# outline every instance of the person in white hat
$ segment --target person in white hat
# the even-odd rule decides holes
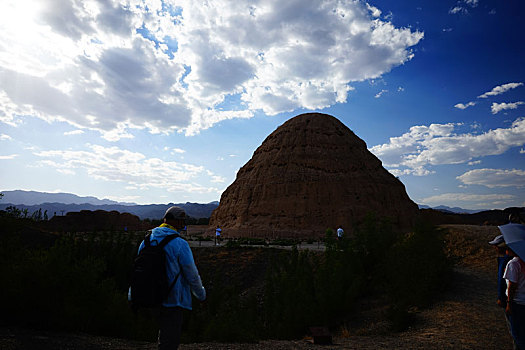
[[[503,235],[497,235],[493,240],[487,243],[493,246],[497,252],[498,273],[497,276],[497,305],[505,309],[506,307],[506,290],[507,288],[506,281],[503,277],[504,272],[507,264],[511,258],[506,252],[506,245],[504,240]]]
[[[509,320],[511,329],[511,333],[514,340],[515,348],[521,350],[525,350],[525,262],[511,249],[507,246],[507,252],[512,258],[507,265],[503,276],[507,281],[507,302],[505,310]]]

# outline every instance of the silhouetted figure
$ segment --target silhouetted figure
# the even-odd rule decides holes
[[[200,301],[206,300],[206,292],[203,286],[189,246],[186,240],[179,238],[174,238],[164,247],[166,254],[166,269],[170,286],[169,293],[159,308],[153,311],[159,318],[158,349],[178,349],[180,342],[182,327],[183,309],[192,310],[192,294]],[[169,235],[178,235],[185,226],[186,214],[182,208],[173,206],[166,211],[163,219],[164,223],[154,229],[149,237],[151,245],[157,245]],[[146,246],[143,240],[139,248],[139,252]],[[132,291],[127,295],[131,302]]]

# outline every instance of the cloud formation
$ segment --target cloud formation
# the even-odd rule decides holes
[[[251,117],[258,109],[269,115],[301,108],[317,109],[345,102],[352,83],[378,77],[413,58],[411,48],[423,38],[423,33],[406,28],[397,28],[386,18],[381,18],[381,11],[363,2],[262,0],[249,3],[218,0],[208,2],[131,0],[124,4],[116,0],[42,0],[36,4],[30,0],[5,0],[0,6],[0,121],[15,126],[20,115],[33,115],[49,121],[65,121],[80,129],[99,130],[108,141],[132,136],[131,130],[136,128],[147,129],[154,133],[178,131],[194,134],[224,119]],[[226,108],[224,102],[233,99],[241,101],[232,108]]]
[[[432,124],[428,126],[411,126],[410,131],[398,137],[391,137],[389,143],[374,146],[369,150],[375,154],[394,175],[403,175],[407,174],[420,175],[427,175],[431,173],[429,167],[435,165],[468,163],[476,158],[492,155],[498,155],[502,154],[512,147],[519,147],[525,145],[525,118],[521,118],[514,121],[509,128],[499,128],[479,134],[466,133],[460,134],[455,132],[461,124],[450,123],[446,124]]]
[[[483,169],[477,169],[469,171],[457,177],[463,184],[470,185],[482,185],[490,188],[503,187],[525,187],[525,170],[513,169],[509,170],[505,169],[491,169],[485,168]]]
[[[494,87],[491,91],[485,93],[477,97],[480,98],[487,98],[491,96],[496,96],[504,93],[510,90],[525,85],[522,83],[509,83]]]
[[[388,93],[388,90],[382,89],[384,90],[382,90],[375,95],[375,97],[376,99],[381,97],[383,94]]]
[[[206,171],[204,167],[191,164],[163,160],[156,158],[148,158],[140,153],[121,149],[117,147],[105,147],[98,145],[90,145],[86,151],[55,150],[35,152],[35,155],[41,158],[35,165],[53,168],[65,174],[73,175],[80,171],[84,171],[92,178],[98,180],[120,182],[127,184],[127,188],[145,190],[157,188],[172,192],[182,191],[187,192],[203,193],[220,192],[217,188],[198,185],[193,180],[198,176],[207,174],[213,182],[217,179],[212,172]]]
[[[478,0],[461,0],[456,3],[456,6],[455,6],[449,10],[450,15],[451,14],[468,14],[469,12],[468,8],[474,8],[478,6]]]
[[[19,155],[15,154],[10,154],[12,155],[0,155],[0,160],[10,160],[15,158]]]
[[[525,104],[525,102],[519,101],[518,102],[508,103],[492,103],[491,109],[492,113],[492,114],[496,114],[503,110],[513,109],[517,109],[519,105]]]
[[[493,205],[498,205],[506,202],[506,201],[514,199],[514,196],[509,194],[480,194],[458,193],[446,193],[438,195],[428,197],[422,199],[422,203],[429,205],[437,205],[445,203],[474,202],[481,206],[487,206],[493,208]]]
[[[476,105],[476,103],[474,102],[468,102],[467,104],[459,103],[454,106],[456,108],[464,110],[465,109],[472,106]]]

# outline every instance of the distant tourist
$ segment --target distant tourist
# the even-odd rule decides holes
[[[497,305],[505,309],[507,304],[506,291],[507,287],[506,285],[506,281],[503,277],[504,272],[507,264],[512,258],[506,253],[506,245],[504,240],[503,235],[499,235],[488,243],[493,246],[497,252],[498,273],[497,274]]]
[[[525,263],[523,253],[520,258],[513,249],[507,247],[507,254],[512,258],[507,264],[503,277],[507,280],[507,302],[505,310],[510,325],[510,329],[514,342],[514,349],[525,350]],[[524,224],[519,212],[515,211],[509,215],[509,222],[515,224]]]
[[[179,233],[185,226],[186,214],[182,208],[173,206],[167,210],[163,218],[164,223],[152,230],[151,234],[146,237],[152,246],[160,244],[165,238],[169,240],[164,249],[166,253],[166,271],[169,285],[168,294],[160,306],[153,309],[154,314],[158,316],[159,325],[158,344],[158,349],[178,349],[180,342],[182,327],[183,309],[192,310],[192,294],[200,301],[206,300],[206,293],[193,258],[191,250],[186,240],[179,238]],[[136,294],[131,287],[128,297],[133,305],[133,298]],[[139,247],[139,252],[146,247],[144,240]]]
[[[341,225],[340,224],[337,230],[337,240],[340,241],[343,239],[344,231]]]
[[[525,262],[511,249],[507,247],[507,254],[513,258],[508,263],[503,277],[507,280],[507,304],[505,310],[510,322],[511,332],[516,348],[521,350],[525,350]]]
[[[215,231],[216,235],[215,236],[215,245],[220,245],[221,237],[222,230],[221,229],[218,224],[217,227]]]

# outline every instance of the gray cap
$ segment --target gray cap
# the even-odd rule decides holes
[[[168,208],[165,213],[163,218],[166,219],[186,219],[186,215],[185,211],[181,208],[177,206],[173,206],[169,208]]]
[[[488,242],[489,244],[494,245],[500,245],[500,244],[505,242],[504,239],[503,235],[498,235],[500,236],[496,236],[492,241]]]

